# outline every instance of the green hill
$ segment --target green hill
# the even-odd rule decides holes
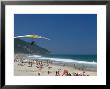
[[[21,53],[30,54],[28,53],[35,54],[49,54],[50,52],[46,49],[41,47],[36,44],[33,44],[31,47],[30,43],[25,41],[18,38],[14,39],[14,52],[17,53]]]

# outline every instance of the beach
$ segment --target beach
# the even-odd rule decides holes
[[[40,58],[34,59],[32,58],[27,56],[27,54],[15,54],[14,61],[14,75],[17,76],[97,76],[97,71],[92,69],[93,68],[87,68],[87,66],[85,67],[84,63],[83,65],[81,64],[76,64],[72,62],[71,64],[71,62],[67,63],[68,62],[63,62],[51,60],[48,59],[44,60],[38,59]]]

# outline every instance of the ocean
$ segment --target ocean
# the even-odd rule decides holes
[[[51,54],[47,55],[31,55],[28,57],[40,59],[46,60],[44,59],[48,60],[47,59],[56,61],[67,62],[71,62],[85,64],[97,64],[97,55],[74,55],[60,54]]]

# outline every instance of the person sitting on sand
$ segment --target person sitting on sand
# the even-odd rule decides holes
[[[78,76],[78,73],[76,73],[75,76]]]
[[[40,65],[39,68],[39,70],[42,70],[43,66],[44,65]]]
[[[78,76],[82,76],[81,72],[80,74],[79,72]]]
[[[68,76],[72,76],[71,73],[68,73],[67,77]]]
[[[39,68],[39,66],[35,66],[38,68]]]
[[[17,59],[14,59],[14,62],[17,62]]]
[[[64,70],[62,76],[64,75],[68,75],[68,70]]]
[[[75,76],[76,76],[76,73],[72,74]]]
[[[43,64],[42,61],[39,61],[39,65],[42,65]]]
[[[78,73],[74,73],[74,76],[78,76]]]
[[[38,63],[37,59],[36,61],[35,59],[35,65],[39,64]]]
[[[83,71],[83,76],[85,76],[85,71]]]
[[[40,76],[40,73],[38,71],[38,76]]]
[[[53,67],[49,66],[48,69],[51,69]]]

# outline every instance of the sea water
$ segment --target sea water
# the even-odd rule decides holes
[[[75,62],[79,63],[92,64],[96,64],[97,62],[97,55],[74,55],[60,54],[51,54],[47,55],[32,55],[28,57],[31,57],[41,59],[48,59],[56,61],[69,62]]]
[[[97,68],[97,55],[77,55],[63,54],[50,54],[48,55],[30,55],[29,57],[33,59],[46,60],[51,60],[56,62],[54,63],[59,63],[59,64],[63,63],[67,64],[71,65],[69,64],[74,64],[80,68],[84,67],[85,65],[86,67],[86,69],[91,70],[95,70],[96,72]]]

